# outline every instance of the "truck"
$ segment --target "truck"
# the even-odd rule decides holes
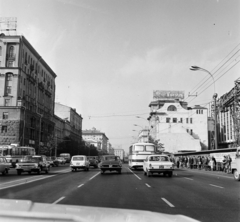
[[[237,147],[236,152],[235,160],[231,163],[231,167],[234,178],[236,181],[240,181],[240,147]]]

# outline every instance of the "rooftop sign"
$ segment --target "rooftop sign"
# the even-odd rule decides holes
[[[179,91],[163,90],[154,90],[153,93],[153,99],[156,100],[172,99],[178,99],[183,100],[184,98],[184,91]]]

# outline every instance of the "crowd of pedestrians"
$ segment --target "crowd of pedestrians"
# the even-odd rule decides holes
[[[212,158],[209,154],[208,156],[179,156],[172,158],[172,160],[177,168],[183,168],[205,170],[216,171],[223,171],[227,173],[231,173],[231,164],[232,160],[230,156],[231,155],[228,155],[224,156],[224,158],[222,162],[217,162],[215,158],[212,155]]]

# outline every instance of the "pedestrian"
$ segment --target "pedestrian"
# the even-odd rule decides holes
[[[228,163],[227,156],[224,156],[224,158],[222,162],[223,167],[223,171],[226,172],[227,170],[227,165]]]

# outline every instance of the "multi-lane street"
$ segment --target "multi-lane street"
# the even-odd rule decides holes
[[[69,166],[64,166],[52,168],[49,174],[43,174],[39,175],[33,174],[29,175],[25,174],[18,176],[13,168],[7,176],[1,176],[0,185],[0,198],[9,199],[13,199],[30,200],[34,202],[71,205],[78,205],[104,207],[145,210],[170,214],[180,214],[188,216],[201,221],[239,221],[240,215],[240,183],[233,180],[232,175],[219,172],[212,172],[199,170],[177,169],[175,170],[172,178],[156,175],[149,177],[144,176],[142,170],[132,171],[124,163],[122,174],[107,172],[101,176],[99,169],[91,168],[89,172],[84,171],[72,172]]]

